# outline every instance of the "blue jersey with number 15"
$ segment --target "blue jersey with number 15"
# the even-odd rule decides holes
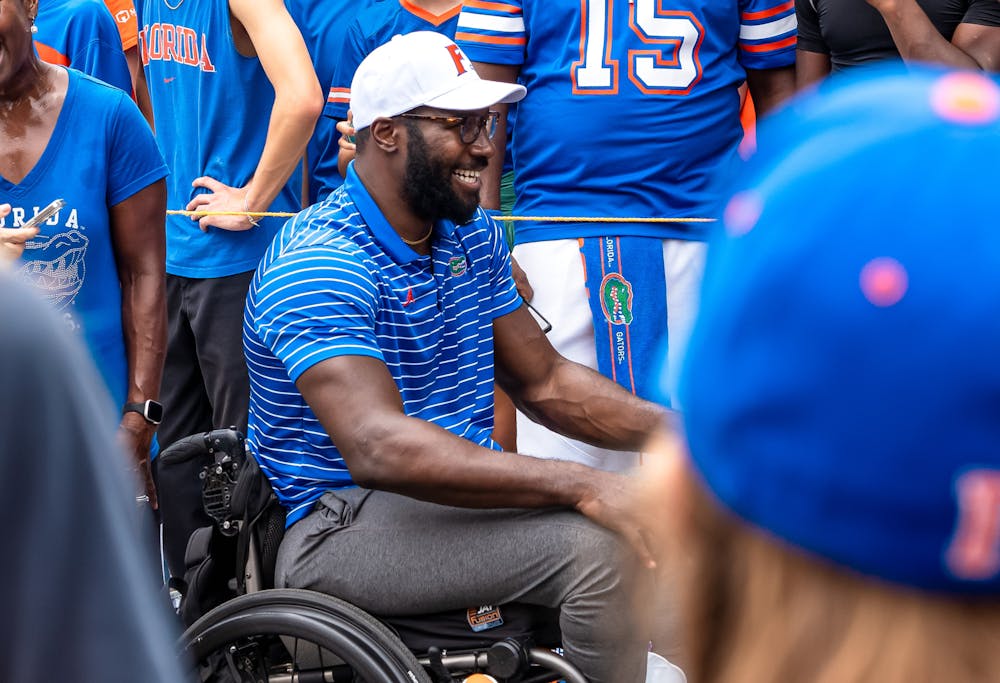
[[[796,24],[793,0],[466,0],[455,39],[473,61],[518,66],[529,94],[518,106],[518,124],[513,137],[516,202],[515,215],[637,217],[718,217],[722,200],[719,180],[736,160],[736,149],[741,138],[738,87],[745,79],[745,69],[766,69],[790,66],[795,60]],[[568,224],[518,223],[518,243],[609,234],[608,224]],[[611,234],[698,238],[705,232],[696,224],[658,224],[616,224]]]

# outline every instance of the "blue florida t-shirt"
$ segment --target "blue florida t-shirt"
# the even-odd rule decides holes
[[[117,405],[123,405],[127,391],[127,361],[121,318],[121,289],[114,255],[109,209],[166,176],[168,172],[149,126],[131,99],[123,91],[68,68],[68,90],[51,137],[40,159],[24,179],[15,184],[0,176],[0,203],[11,203],[13,212],[0,222],[0,227],[18,227],[58,197],[66,200],[66,206],[44,223],[39,234],[29,241],[19,263],[15,265],[20,277],[34,285],[48,302],[60,312],[67,326],[82,335]]]
[[[493,426],[493,319],[514,311],[521,303],[511,277],[510,257],[500,227],[480,209],[471,222],[457,226],[444,220],[435,224],[431,255],[417,255],[393,230],[356,174],[352,162],[345,183],[325,201],[311,207],[286,224],[268,250],[250,285],[243,334],[251,387],[248,441],[288,513],[288,525],[307,515],[315,501],[327,490],[355,486],[341,456],[294,383],[311,366],[330,358],[349,355],[377,358],[385,363],[400,392],[406,415],[423,419],[482,446],[498,450],[491,437]]]
[[[464,5],[454,39],[474,62],[518,66],[528,95],[519,103],[512,147],[516,195],[515,214],[541,216],[669,217],[719,217],[723,178],[737,160],[736,149],[742,137],[738,86],[745,80],[746,70],[790,67],[795,61],[796,21],[793,0],[675,0],[666,7],[656,0],[504,0],[500,2],[469,2]],[[608,224],[517,223],[517,242],[524,242],[606,235]],[[701,236],[705,230],[697,224],[616,224],[612,234],[688,238]]]
[[[191,184],[199,176],[209,176],[235,189],[244,187],[254,175],[267,137],[275,93],[259,59],[239,54],[232,31],[228,0],[189,0],[169,3],[159,0],[138,0],[137,9],[140,54],[144,67],[157,127],[156,133],[172,173],[168,183],[168,210],[183,210],[196,195],[208,192]],[[280,217],[261,218],[258,226],[241,232],[214,228],[202,233],[197,222],[184,215],[167,216],[167,274],[189,278],[216,278],[252,271],[283,221]],[[301,175],[294,172],[267,209],[272,212],[295,212],[301,208]]]

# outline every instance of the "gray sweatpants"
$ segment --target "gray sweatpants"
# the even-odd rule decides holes
[[[412,615],[515,602],[560,608],[560,624],[566,656],[594,683],[636,683],[644,680],[648,634],[635,622],[631,602],[637,577],[645,574],[617,536],[572,511],[504,509],[476,510],[442,506],[380,491],[351,489],[326,493],[311,514],[290,527],[282,543],[277,564],[276,585],[320,591],[348,601],[378,616]]]

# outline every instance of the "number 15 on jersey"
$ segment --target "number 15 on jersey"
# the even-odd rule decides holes
[[[630,28],[645,47],[625,49],[614,45],[611,29],[615,0],[580,0],[582,12],[580,60],[573,63],[571,73],[574,94],[589,95],[610,95],[619,93],[619,72],[621,59],[626,60],[628,80],[644,94],[686,96],[703,76],[699,53],[704,35],[703,26],[692,13],[685,11],[672,11],[661,9],[662,0],[632,0],[628,5]]]

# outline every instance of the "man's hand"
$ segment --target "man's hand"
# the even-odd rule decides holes
[[[150,446],[156,426],[149,424],[139,413],[129,412],[124,414],[119,426],[119,437],[122,447],[131,459],[132,469],[143,484],[151,506],[154,510],[159,507],[151,470],[150,455]]]
[[[654,569],[657,563],[653,545],[651,541],[655,529],[644,509],[634,504],[639,490],[638,484],[632,477],[614,473],[601,472],[590,491],[576,504],[576,509],[594,522],[622,536],[633,548],[642,564],[649,569]]]
[[[26,242],[36,236],[40,230],[37,226],[27,228],[0,228],[0,263],[12,261],[19,259],[24,251]],[[0,219],[10,214],[11,210],[11,204],[0,204]]]
[[[247,211],[246,196],[249,188],[233,188],[209,176],[203,176],[194,180],[192,184],[195,187],[208,189],[211,193],[198,195],[191,200],[185,209],[189,211],[222,212],[242,212]],[[210,227],[231,231],[245,231],[255,227],[255,221],[251,221],[248,216],[238,215],[220,215],[216,216],[192,216],[191,219],[199,222],[199,228],[206,233]]]
[[[347,112],[349,116],[348,120],[338,121],[336,125],[336,129],[340,136],[338,144],[341,151],[345,150],[353,154],[356,152],[356,146],[354,140],[354,136],[356,132],[352,124],[350,116],[351,112]]]
[[[346,177],[346,171],[348,164],[356,157],[356,147],[354,138],[356,131],[353,125],[353,118],[352,111],[348,109],[348,116],[347,120],[337,122],[336,129],[340,136],[337,141],[339,147],[337,160],[338,170],[342,177]]]
[[[518,293],[525,301],[530,302],[533,298],[534,293],[526,274],[513,257],[511,257],[512,275]],[[498,217],[498,220],[502,220],[502,217]]]

